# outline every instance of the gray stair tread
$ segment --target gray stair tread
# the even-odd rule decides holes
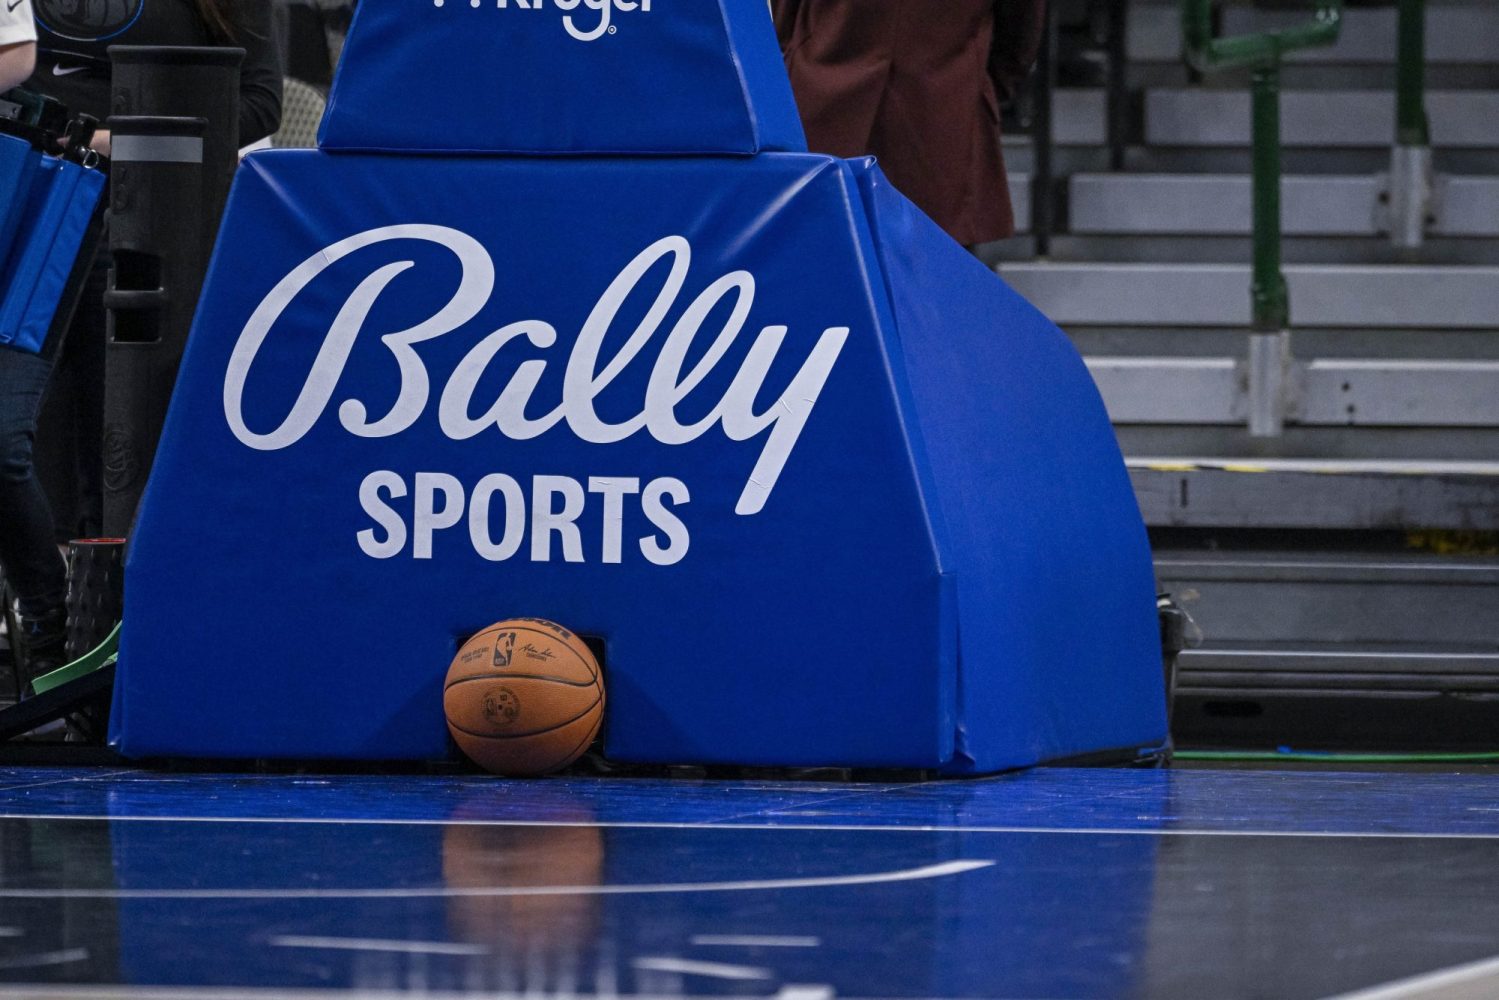
[[[1470,4],[1428,7],[1426,22],[1426,52],[1428,63],[1449,64],[1499,62],[1499,10],[1492,4]],[[1294,62],[1337,63],[1394,63],[1397,39],[1397,13],[1390,8],[1345,9],[1342,29],[1336,45],[1296,52],[1288,58]],[[1180,7],[1175,5],[1137,4],[1132,8],[1129,35],[1129,55],[1132,60],[1151,62],[1175,62],[1181,59]],[[1306,11],[1272,11],[1230,6],[1223,14],[1224,34],[1240,34],[1306,22]]]
[[[1210,460],[1195,462],[1154,458],[1128,459],[1132,482],[1146,522],[1153,527],[1314,529],[1408,531],[1412,530],[1499,531],[1499,464],[1476,462],[1429,462],[1294,460]]]
[[[1302,427],[1459,428],[1499,429],[1499,360],[1326,357],[1299,360],[1293,374],[1295,388],[1287,416],[1291,422]],[[1208,357],[1088,355],[1085,360],[1116,425],[1243,425],[1247,412],[1244,374],[1237,356]],[[1499,506],[1499,492],[1489,502]]]
[[[1184,670],[1228,674],[1220,680],[1240,680],[1232,675],[1276,673],[1286,679],[1311,673],[1361,676],[1370,680],[1392,675],[1427,675],[1467,687],[1463,682],[1487,678],[1487,686],[1499,688],[1499,649],[1457,651],[1426,648],[1365,650],[1349,649],[1341,645],[1330,648],[1258,648],[1244,644],[1225,644],[1183,651],[1180,662]]]
[[[1227,235],[1244,235],[1251,231],[1252,200],[1251,179],[1248,175],[1079,173],[1070,178],[1070,231],[1076,234],[1136,233]],[[1282,183],[1282,224],[1285,235],[1375,236],[1382,231],[1377,211],[1382,183],[1374,176],[1287,176]],[[1499,180],[1495,180],[1491,192],[1499,198]]]
[[[1436,208],[1438,222],[1433,231],[1437,235],[1460,237],[1485,237],[1499,235],[1499,177],[1446,176],[1440,178],[1437,189],[1438,201]]]
[[[1367,654],[1349,653],[1334,649],[1270,650],[1234,647],[1185,651],[1179,658],[1178,695],[1211,691],[1360,689],[1371,691],[1437,693],[1499,694],[1499,652],[1461,653],[1427,650],[1395,651]]]
[[[1183,651],[1179,660],[1178,690],[1209,687],[1319,687],[1330,682],[1340,686],[1357,685],[1386,690],[1419,690],[1431,687],[1453,691],[1488,691],[1499,693],[1499,651],[1454,652],[1443,649],[1407,649],[1370,653],[1349,652],[1330,642],[1328,648],[1264,649],[1235,645]]]
[[[1446,427],[1499,428],[1499,361],[1460,358],[1436,359],[1328,357],[1299,360],[1294,373],[1297,389],[1289,417],[1298,424],[1323,426]],[[1116,423],[1141,424],[1238,424],[1244,421],[1242,366],[1237,356],[1201,357],[1114,355],[1089,355],[1085,359]]]
[[[1252,457],[1234,458],[1147,456],[1126,457],[1126,465],[1132,469],[1163,472],[1218,471],[1243,474],[1292,473],[1300,475],[1396,477],[1499,477],[1499,462],[1392,459],[1266,458]]]
[[[1011,286],[1060,325],[1246,327],[1250,318],[1250,269],[1244,265],[1020,262],[1002,264],[998,271]],[[1284,269],[1290,289],[1293,325],[1335,328],[1499,329],[1499,266],[1293,265]]]
[[[1344,91],[1287,91],[1281,95],[1282,139],[1285,146],[1322,148],[1387,146],[1393,143],[1395,124],[1395,95],[1389,90],[1348,90]],[[1157,88],[1146,93],[1146,141],[1155,147],[1246,146],[1250,139],[1250,96],[1247,90],[1222,90],[1198,88]],[[1449,148],[1499,148],[1499,91],[1429,91],[1426,100],[1433,146]]]
[[[1499,658],[1499,617],[1494,614],[1499,558],[1442,556],[1423,553],[1287,552],[1205,552],[1170,550],[1157,553],[1155,564],[1160,584],[1195,618],[1207,642],[1194,656],[1220,658],[1212,669],[1223,670],[1222,651],[1237,648],[1246,651],[1243,668],[1275,671],[1327,669],[1368,674],[1400,669],[1398,659],[1374,654],[1403,654],[1427,673],[1457,675],[1485,668],[1484,658]],[[1296,650],[1319,655],[1293,656]]]
[[[1070,178],[1070,231],[1075,234],[1249,235],[1252,222],[1251,177],[1238,174],[1167,174],[1075,173]],[[1377,175],[1301,175],[1282,179],[1282,225],[1285,236],[1373,237],[1387,233],[1387,209],[1381,198],[1387,178]],[[1441,176],[1434,190],[1434,222],[1427,231],[1431,237],[1499,237],[1499,176]]]
[[[1423,552],[1378,553],[1308,552],[1282,550],[1241,552],[1168,549],[1156,553],[1155,566],[1162,579],[1209,581],[1237,581],[1271,584],[1295,580],[1315,580],[1332,583],[1372,582],[1390,584],[1421,583],[1486,588],[1499,583],[1499,557],[1441,557]]]

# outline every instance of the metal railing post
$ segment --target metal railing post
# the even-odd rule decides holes
[[[1428,120],[1425,104],[1425,0],[1398,0],[1398,43],[1396,93],[1397,115],[1395,143],[1392,149],[1389,188],[1390,231],[1393,246],[1406,249],[1419,248],[1423,243],[1432,201],[1434,179]]]
[[[1185,59],[1192,68],[1204,73],[1227,67],[1248,66],[1253,68],[1252,103],[1253,274],[1251,290],[1252,320],[1244,377],[1248,429],[1253,437],[1273,437],[1281,434],[1288,411],[1291,370],[1289,296],[1281,265],[1280,67],[1283,54],[1297,49],[1328,45],[1336,41],[1341,23],[1341,0],[1319,0],[1312,21],[1282,31],[1220,38],[1214,36],[1211,0],[1182,0],[1182,21]]]
[[[1429,127],[1425,105],[1425,0],[1398,0],[1397,110],[1397,143],[1401,145],[1418,146],[1429,146]]]
[[[1049,257],[1055,224],[1054,201],[1054,142],[1053,97],[1056,75],[1056,21],[1052,4],[1048,3],[1044,15],[1042,39],[1038,52],[1032,138],[1034,175],[1032,182],[1032,227],[1036,256]]]
[[[1278,60],[1255,68],[1252,79],[1252,157],[1253,231],[1252,326],[1248,350],[1247,409],[1250,434],[1257,437],[1276,437],[1283,431],[1289,373],[1289,296],[1282,269],[1281,226],[1280,71]]]
[[[1109,163],[1111,171],[1122,171],[1125,166],[1129,109],[1129,97],[1127,71],[1128,61],[1128,0],[1114,0],[1107,5],[1108,23],[1108,67],[1107,90]]]

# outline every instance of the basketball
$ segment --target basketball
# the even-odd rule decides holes
[[[452,738],[469,758],[488,771],[507,776],[538,776],[560,769],[575,761],[594,740],[604,717],[604,690],[599,663],[579,636],[552,621],[518,617],[493,624],[468,639],[453,658],[444,685],[444,711]]]

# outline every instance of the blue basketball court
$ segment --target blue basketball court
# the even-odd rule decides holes
[[[587,778],[511,781],[475,776],[161,773],[141,770],[9,768],[0,776],[0,997],[531,997],[686,996],[923,998],[1443,998],[1499,996],[1499,815],[1491,775],[1438,773],[1047,769],[980,780],[905,783]]]
[[[507,1000],[680,997],[827,1000],[1499,1000],[1499,2],[1460,0],[357,0],[150,0],[152,8],[261,10],[279,62],[258,92],[239,48],[145,36],[144,0],[38,0],[40,91],[0,99],[0,1000]],[[285,108],[272,147],[240,153],[255,95]],[[110,110],[63,107],[71,74]]]

